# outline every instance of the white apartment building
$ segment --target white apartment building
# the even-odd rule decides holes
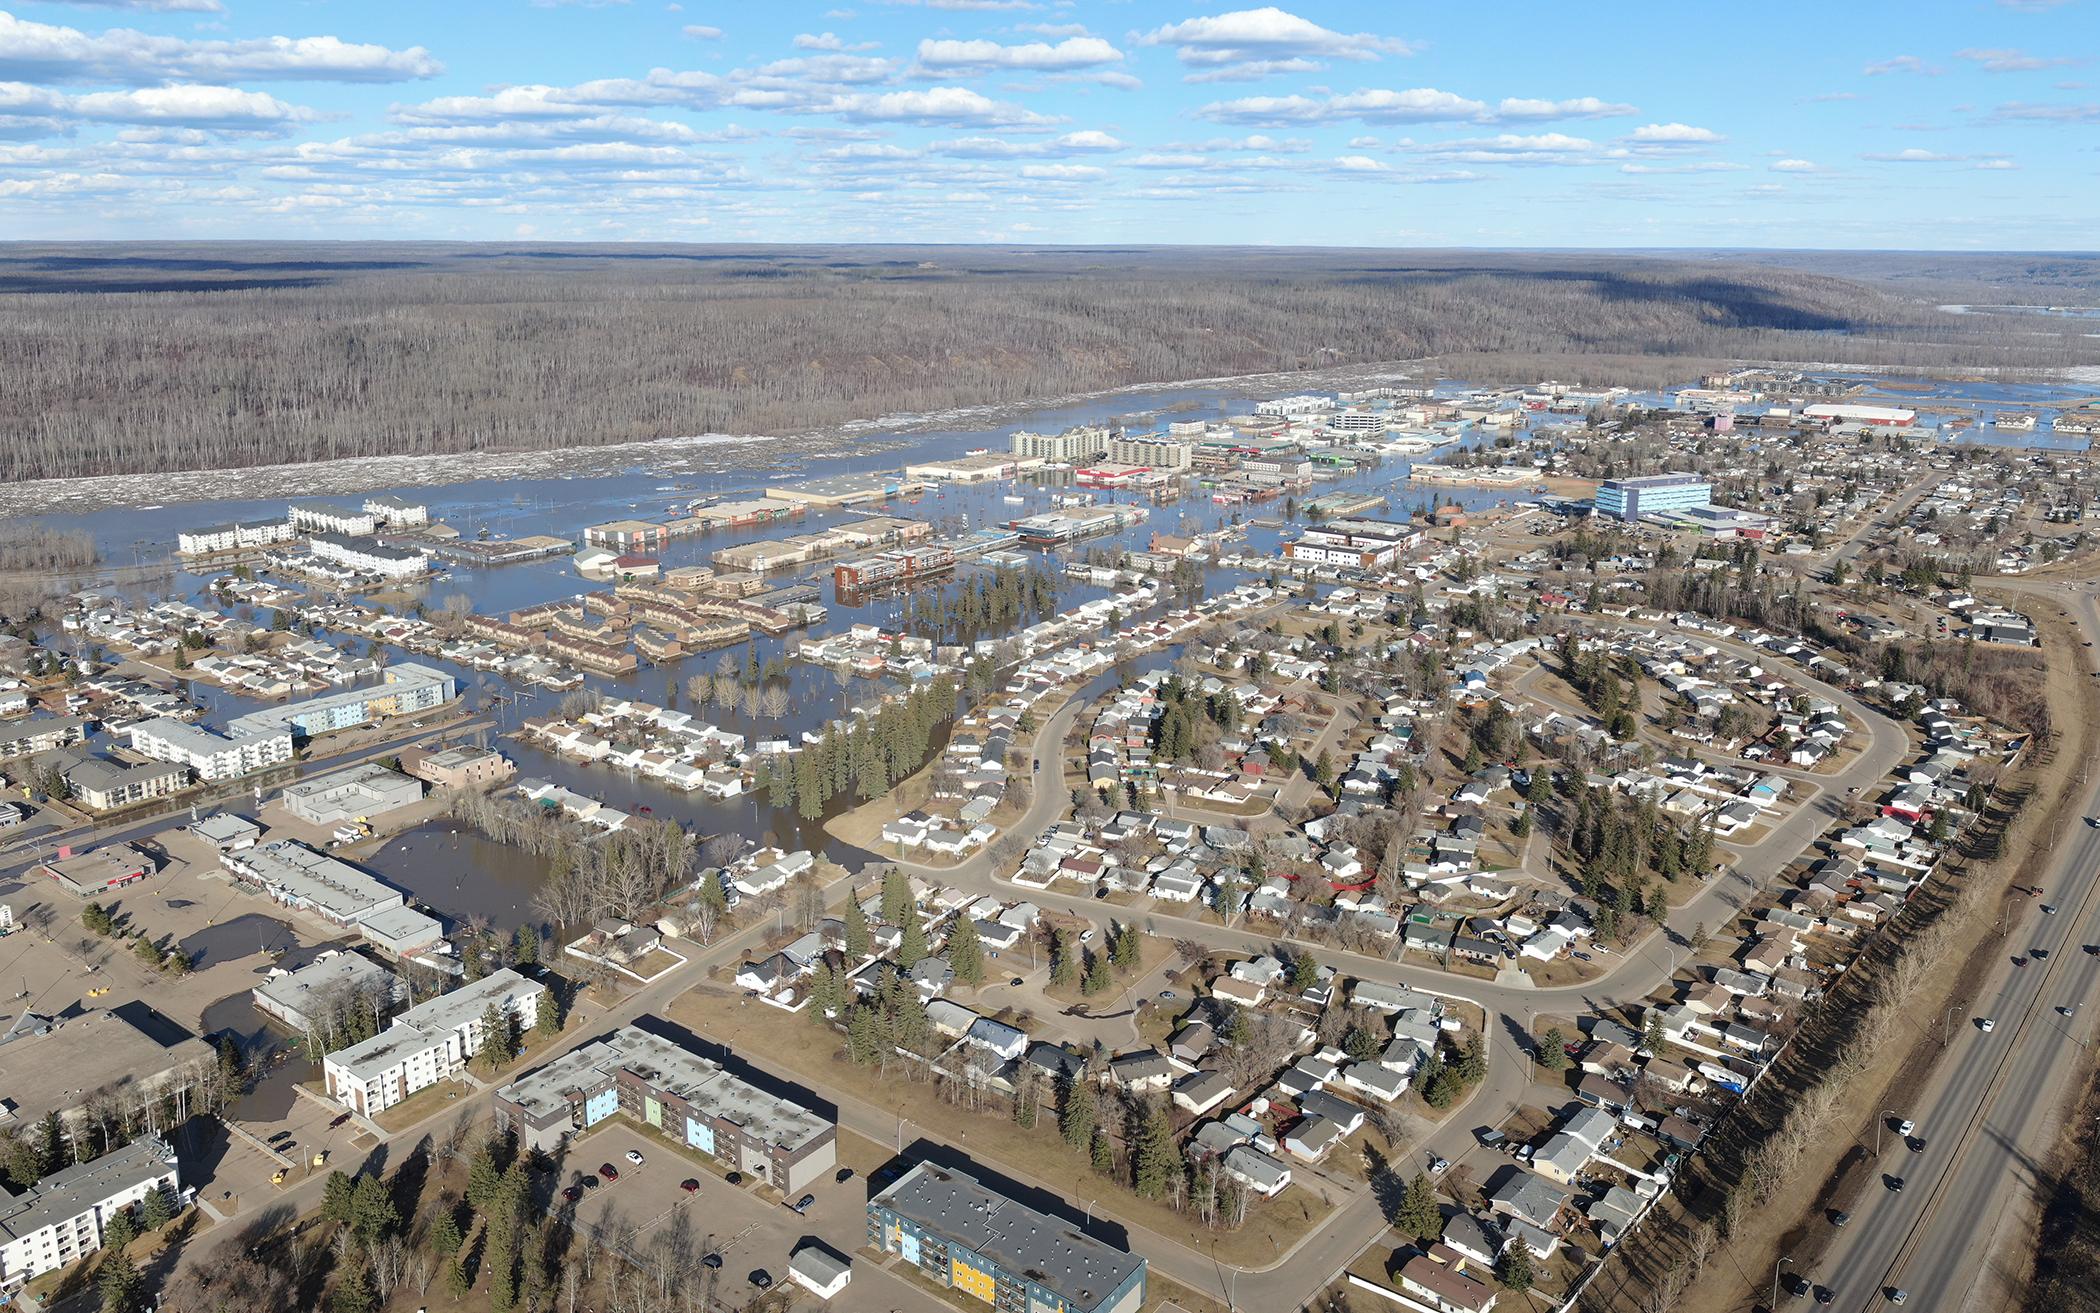
[[[162,1189],[174,1196],[180,1189],[176,1153],[165,1140],[148,1136],[96,1159],[57,1171],[17,1195],[0,1189],[0,1290],[13,1291],[40,1274],[67,1266],[101,1248],[106,1224],[115,1213]]]
[[[438,1081],[456,1077],[484,1044],[483,1015],[493,1005],[510,1014],[522,1031],[535,1025],[547,988],[507,968],[412,1008],[394,1018],[389,1028],[371,1039],[327,1055],[323,1061],[327,1094],[348,1108],[370,1117]]]
[[[231,522],[178,532],[178,551],[185,554],[198,554],[261,546],[289,541],[295,536],[289,519]]]
[[[1256,416],[1292,419],[1307,418],[1324,414],[1335,407],[1331,397],[1311,395],[1299,395],[1260,401],[1255,408]]]
[[[1376,411],[1349,410],[1337,413],[1326,418],[1326,426],[1333,431],[1353,433],[1383,433],[1388,426],[1390,417],[1386,411]]]
[[[307,533],[322,532],[356,536],[370,535],[376,531],[377,519],[370,511],[326,503],[290,506],[290,522],[294,530]]]
[[[311,536],[309,546],[314,557],[334,562],[355,570],[396,578],[427,573],[430,568],[430,556],[425,550],[391,547],[331,532],[318,532]]]
[[[1110,438],[1107,447],[1108,463],[1147,467],[1157,470],[1178,470],[1190,468],[1193,456],[1193,446],[1183,441],[1140,436]]]
[[[188,766],[203,780],[214,781],[235,777],[292,760],[294,739],[287,729],[226,736],[178,719],[162,717],[130,727],[130,748],[144,756]]]
[[[1112,436],[1107,429],[1096,426],[1075,426],[1055,435],[1040,434],[1025,430],[1014,433],[1009,442],[1014,455],[1035,457],[1045,461],[1080,463],[1096,461],[1107,449]]]
[[[379,522],[394,528],[406,528],[423,526],[431,523],[428,506],[391,495],[380,495],[366,498],[361,509]]]

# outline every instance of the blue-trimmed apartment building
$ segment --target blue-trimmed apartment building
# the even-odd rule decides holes
[[[458,697],[457,681],[450,674],[418,663],[400,663],[386,667],[380,684],[267,708],[232,719],[227,729],[230,736],[292,732],[307,738],[385,717],[409,715],[433,709]]]
[[[1639,520],[1642,516],[1659,512],[1703,509],[1711,506],[1711,485],[1701,476],[1688,473],[1663,474],[1603,481],[1594,497],[1597,513],[1630,522]]]
[[[1135,1313],[1145,1303],[1147,1260],[1084,1235],[1077,1226],[1038,1211],[991,1190],[964,1172],[921,1162],[867,1203],[868,1243],[883,1252],[899,1254],[937,1285],[967,1292],[1003,1313]]]
[[[728,1074],[719,1064],[631,1025],[564,1055],[495,1091],[497,1125],[514,1130],[525,1147],[551,1150],[567,1137],[619,1114],[716,1159],[729,1169],[760,1177],[791,1198],[818,1180],[836,1164],[836,1124],[815,1112]]]

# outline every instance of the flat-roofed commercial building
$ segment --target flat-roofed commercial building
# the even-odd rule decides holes
[[[390,1107],[423,1088],[459,1074],[486,1041],[482,1021],[491,1006],[508,1015],[520,1031],[533,1027],[547,992],[545,987],[506,968],[405,1011],[375,1037],[325,1056],[324,1073],[327,1093],[342,1105],[369,1116]]]
[[[233,778],[292,760],[295,751],[289,729],[279,729],[225,736],[197,725],[169,717],[161,717],[129,727],[131,750],[157,760],[178,763],[194,770],[200,779],[211,781]]]
[[[145,1136],[105,1155],[55,1172],[18,1194],[0,1189],[0,1290],[13,1291],[40,1274],[60,1269],[102,1248],[107,1223],[118,1212],[159,1191],[168,1194],[172,1206],[179,1206],[180,1177],[174,1148],[157,1136]]]
[[[220,861],[230,873],[261,888],[279,903],[312,913],[343,927],[353,926],[377,911],[405,904],[405,894],[356,867],[291,840],[278,840],[242,851],[221,853]]]
[[[1702,509],[1711,505],[1711,485],[1703,476],[1689,473],[1667,473],[1634,478],[1605,480],[1594,495],[1597,513],[1631,522],[1651,513]]]
[[[1418,542],[1422,534],[1411,526],[1394,522],[1349,519],[1310,525],[1303,529],[1297,539],[1284,545],[1284,555],[1292,560],[1370,570],[1388,568],[1397,561],[1401,553]]]
[[[411,661],[386,667],[381,684],[259,710],[233,719],[228,725],[229,735],[290,731],[310,737],[391,716],[408,715],[436,708],[457,697],[457,681],[448,673]]]
[[[1193,458],[1193,444],[1184,441],[1151,437],[1119,437],[1108,440],[1105,453],[1107,462],[1119,465],[1142,466],[1155,470],[1176,471],[1190,468]]]
[[[516,771],[515,764],[494,750],[460,745],[432,753],[405,751],[401,754],[405,771],[437,788],[483,788],[510,778]]]
[[[966,1173],[921,1162],[867,1203],[868,1243],[882,1252],[900,1254],[935,1284],[967,1292],[1003,1312],[1133,1313],[1145,1303],[1147,1261],[1085,1235],[1076,1225],[1038,1211],[987,1188]]]
[[[664,525],[642,520],[619,520],[586,527],[583,537],[586,544],[620,553],[663,550],[669,540],[669,530]]]
[[[378,1000],[384,1012],[402,995],[402,983],[386,968],[355,952],[335,951],[296,970],[275,977],[253,988],[250,994],[257,1009],[302,1032],[314,1024],[327,1021],[333,1012],[367,1000]]]
[[[423,794],[423,783],[375,762],[364,762],[333,773],[287,786],[280,797],[289,813],[316,825],[336,825],[389,812],[419,802]]]
[[[793,1100],[766,1091],[726,1071],[720,1064],[631,1025],[608,1038],[573,1051],[496,1091],[497,1116],[530,1148],[551,1149],[567,1137],[620,1112],[678,1142],[711,1155],[731,1169],[758,1176],[790,1196],[816,1182],[836,1164],[836,1123]]]

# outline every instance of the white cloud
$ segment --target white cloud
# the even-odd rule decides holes
[[[1389,172],[1389,166],[1373,158],[1358,154],[1339,156],[1334,161],[1337,168],[1346,172]]]
[[[1211,104],[1197,111],[1204,117],[1222,121],[1256,123],[1319,122],[1346,119],[1399,122],[1463,121],[1479,119],[1488,112],[1484,103],[1432,88],[1416,88],[1403,91],[1367,90],[1320,98],[1297,95],[1278,97],[1250,97]]]
[[[1863,72],[1866,76],[1876,76],[1905,73],[1933,76],[1940,74],[1944,70],[1930,65],[1915,55],[1901,55],[1870,63],[1864,67]]]
[[[1083,23],[1062,23],[1033,22],[1015,24],[1013,30],[1051,38],[1058,38],[1090,35],[1089,29]]]
[[[1956,57],[1976,63],[1986,72],[1999,73],[2036,71],[2077,64],[2081,60],[2066,56],[2045,57],[2030,55],[2016,49],[2002,48],[1966,48],[1955,52]]]
[[[1193,82],[1259,78],[1283,72],[1302,72],[1324,67],[1323,60],[1372,61],[1387,55],[1411,54],[1414,47],[1402,40],[1369,33],[1339,33],[1273,5],[1174,22],[1134,37],[1144,45],[1174,45],[1180,62],[1196,71],[1187,76]]]
[[[235,79],[388,82],[434,77],[444,69],[422,46],[397,51],[381,45],[346,42],[333,36],[291,38],[280,36],[238,40],[198,40],[149,34],[129,29],[112,29],[98,35],[68,27],[32,22],[0,11],[0,78],[55,82],[92,81],[130,83]]]
[[[1818,166],[1812,161],[1796,158],[1787,158],[1775,161],[1769,167],[1774,171],[1796,173],[1812,173],[1818,171]]]
[[[1861,159],[1878,162],[1926,163],[1961,162],[1969,157],[1961,155],[1940,153],[1918,148],[1907,148],[1896,152],[1879,152],[1862,154]]]
[[[1020,176],[1030,179],[1052,181],[1090,181],[1107,177],[1107,171],[1097,166],[1066,164],[1029,164],[1020,168]]]
[[[798,49],[833,52],[860,52],[878,48],[880,42],[868,41],[849,44],[832,32],[827,31],[820,34],[799,34],[793,38],[792,44]]]
[[[700,40],[718,40],[724,36],[724,31],[719,27],[702,24],[688,24],[681,29],[683,35],[689,38]]]
[[[1598,118],[1630,115],[1638,112],[1635,106],[1604,101],[1595,97],[1580,97],[1563,100],[1506,98],[1497,105],[1496,118],[1505,121],[1544,120],[1578,118]]]
[[[828,103],[814,107],[858,121],[973,122],[997,125],[1041,125],[1055,121],[1018,105],[993,100],[972,89],[955,86],[834,96]]]
[[[1719,161],[1685,161],[1657,163],[1636,161],[1621,164],[1620,173],[1635,175],[1684,174],[1746,170],[1749,166],[1738,163]]]
[[[2091,103],[2077,104],[2036,104],[2014,102],[1999,106],[1993,111],[1992,119],[2070,123],[2100,123],[2100,104]]]
[[[63,109],[77,117],[105,122],[180,125],[219,129],[274,128],[315,118],[312,112],[286,103],[267,94],[220,86],[180,84],[118,92],[100,92],[63,99]]]
[[[2012,160],[2004,158],[1989,158],[1978,161],[1974,167],[1981,170],[2012,170],[2018,167]]]
[[[225,11],[219,0],[60,0],[75,7],[100,8],[149,12],[194,12],[217,13]]]
[[[1721,142],[1725,139],[1719,134],[1708,129],[1675,122],[1663,124],[1648,124],[1635,129],[1629,140],[1638,143],[1673,145],[1709,144]]]
[[[1042,41],[1010,46],[987,40],[922,40],[918,47],[918,64],[925,70],[940,72],[967,72],[1000,69],[1035,71],[1063,71],[1098,67],[1121,62],[1125,55],[1108,42],[1097,37],[1070,37],[1052,44]]]
[[[934,143],[930,149],[937,153],[956,158],[985,159],[1005,159],[1114,152],[1126,149],[1126,143],[1108,133],[1097,130],[1079,130],[1055,137],[1023,140],[975,136]]]

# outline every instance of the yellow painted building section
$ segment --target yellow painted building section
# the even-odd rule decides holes
[[[994,1302],[996,1282],[993,1274],[976,1269],[961,1259],[951,1259],[951,1286],[974,1295],[988,1303]]]

